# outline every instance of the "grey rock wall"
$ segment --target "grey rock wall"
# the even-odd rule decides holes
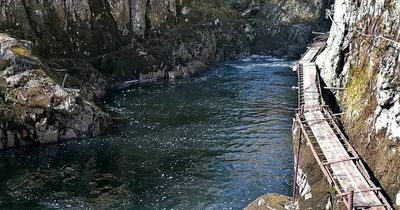
[[[173,24],[176,19],[176,11],[177,5],[175,0],[165,0],[161,1],[145,0],[132,0],[128,1],[116,0],[84,0],[78,1],[70,0],[40,1],[24,0],[2,0],[0,4],[0,28],[5,32],[34,41],[41,50],[43,56],[52,57],[91,56],[109,52],[115,50],[129,41],[132,36],[143,36],[148,32],[155,32],[161,28]]]
[[[400,146],[399,142],[400,136],[400,33],[400,1],[392,0],[378,0],[374,1],[368,0],[353,1],[349,0],[336,0],[334,10],[333,22],[330,32],[327,47],[317,59],[317,63],[324,81],[329,86],[344,87],[345,91],[334,91],[335,95],[343,112],[342,122],[351,142],[370,167],[374,174],[394,203],[399,203],[397,195],[400,191],[400,157]]]
[[[11,1],[3,0],[0,6],[0,30],[17,37],[32,41],[34,50],[44,58],[95,58],[90,61],[102,71],[114,77],[132,80],[154,76],[154,78],[174,78],[193,74],[204,69],[208,65],[213,63],[242,55],[249,51],[245,32],[236,12],[221,0],[214,1],[210,0],[198,1],[187,0],[183,1],[167,0],[158,1],[152,0],[131,0],[127,1],[115,0],[91,0],[73,1],[69,0],[43,1],[21,0]],[[182,45],[188,50],[182,55]],[[118,59],[113,55],[119,55]]]
[[[270,0],[266,1],[256,0],[225,0],[240,12],[241,16],[246,20],[248,26],[247,30],[252,31],[252,40],[251,45],[252,53],[261,54],[269,54],[282,56],[297,57],[303,52],[307,45],[313,39],[312,31],[323,32],[329,30],[330,23],[325,18],[325,9],[331,4],[329,0],[312,0],[308,1],[290,0]]]
[[[400,139],[400,76],[400,34],[399,30],[400,24],[400,1],[383,0],[372,2],[366,0],[361,1],[357,4],[351,1],[345,0],[337,0],[334,9],[334,22],[330,31],[327,48],[319,57],[317,62],[321,70],[321,75],[328,86],[347,87],[351,89],[341,94],[337,94],[338,98],[343,99],[343,106],[349,113],[349,117],[356,118],[363,114],[364,106],[352,106],[352,101],[345,98],[352,97],[352,91],[357,91],[359,98],[364,94],[371,95],[375,98],[376,104],[368,104],[369,106],[373,106],[374,111],[370,118],[369,122],[376,133],[377,132],[384,131],[387,136],[392,139]],[[355,103],[367,104],[367,97],[356,99]],[[354,83],[368,82],[369,87],[362,87],[350,82],[355,81]],[[351,76],[359,68],[362,74]]]

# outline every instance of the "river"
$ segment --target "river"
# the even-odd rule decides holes
[[[0,152],[0,209],[182,209],[241,209],[257,197],[270,192],[290,195],[293,170],[293,158],[291,142],[291,126],[297,99],[291,87],[296,84],[296,74],[290,71],[291,61],[261,56],[252,56],[245,59],[232,61],[215,66],[210,71],[195,78],[173,82],[159,82],[139,85],[108,95],[102,105],[107,110],[118,114],[124,119],[105,136],[31,148],[14,149]]]

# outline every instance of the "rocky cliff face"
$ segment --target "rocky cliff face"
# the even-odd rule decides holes
[[[175,35],[180,33],[191,34],[198,32],[208,33],[209,38],[215,37],[220,42],[208,43],[206,46],[219,44],[218,49],[230,43],[234,51],[227,54],[239,54],[235,50],[239,49],[245,51],[249,49],[248,42],[253,53],[261,53],[281,55],[298,55],[312,36],[310,31],[327,30],[327,25],[324,16],[324,11],[329,2],[317,0],[304,2],[296,0],[274,1],[226,0],[227,4],[221,0],[214,1],[208,0],[195,1],[191,0],[164,0],[160,1],[148,0],[132,0],[128,1],[116,0],[89,0],[75,1],[61,0],[55,1],[3,0],[0,5],[0,28],[5,32],[32,41],[43,57],[90,57],[107,54],[129,44],[134,40],[142,44],[143,40],[150,40],[157,37],[165,46],[157,46],[163,49],[177,49],[181,46],[175,44]],[[165,37],[165,32],[175,29],[180,30],[183,25],[193,27],[194,31],[176,31],[172,37]],[[144,44],[133,48],[148,48]],[[218,31],[224,33],[226,37],[220,37]],[[222,53],[219,57],[223,58],[226,53]],[[216,30],[220,26],[220,30]]]
[[[203,69],[208,64],[221,60],[228,59],[246,53],[247,45],[245,34],[236,12],[230,8],[224,2],[207,0],[200,1],[152,0],[133,0],[129,1],[115,0],[94,0],[72,1],[65,0],[51,1],[12,0],[14,1],[2,1],[0,12],[0,26],[4,31],[17,37],[32,41],[36,50],[42,56],[48,58],[67,58],[98,57],[93,62],[101,71],[129,80],[153,77],[157,78],[185,76],[194,72],[198,69]],[[192,68],[193,64],[198,67]]]
[[[135,35],[129,44],[120,48],[119,50],[93,58],[92,63],[103,72],[110,73],[119,78],[130,79],[142,81],[152,79],[161,79],[163,78],[172,79],[188,77],[204,70],[209,65],[221,61],[245,55],[249,53],[248,41],[244,27],[236,12],[223,1],[181,1],[177,3],[168,2],[158,6],[154,5],[154,12],[151,12],[152,5],[151,0],[143,10],[150,10],[145,17],[146,22],[139,24],[132,28],[137,32],[142,24],[147,24],[146,30],[142,31]]]
[[[307,45],[313,37],[312,31],[323,32],[329,30],[330,22],[325,19],[325,9],[332,3],[328,0],[312,0],[308,1],[288,0],[271,0],[267,1],[255,0],[227,0],[228,3],[239,12],[241,16],[246,22],[246,30],[251,31],[252,35],[250,44],[252,53],[259,54],[268,54],[293,57],[297,58],[303,52]]]
[[[47,1],[41,0],[37,1],[25,0],[3,0],[1,6],[0,25],[5,31],[13,34],[36,42],[35,44],[40,48],[43,56],[58,56],[63,57],[80,56],[84,55],[89,56],[100,54],[114,50],[127,43],[132,35],[143,36],[149,33],[159,32],[163,27],[169,27],[175,22],[177,14],[177,4],[175,0],[165,0],[161,1],[147,0],[133,0],[129,1],[117,0],[89,0],[75,1],[67,0]]]
[[[375,1],[365,0],[354,1],[346,0],[337,0],[334,6],[333,22],[326,50],[321,54],[317,60],[323,79],[328,86],[345,87],[345,91],[336,91],[335,94],[344,114],[343,121],[346,130],[357,149],[366,160],[382,185],[394,201],[400,190],[400,167],[400,147],[399,143],[400,137],[400,30],[400,2],[391,0],[379,0]]]

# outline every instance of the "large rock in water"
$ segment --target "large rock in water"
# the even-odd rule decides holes
[[[285,196],[277,194],[272,193],[260,197],[258,198],[247,206],[244,210],[272,210],[270,209],[277,210],[294,210],[298,209],[292,200],[292,198]]]
[[[101,133],[107,125],[109,117],[95,105],[81,96],[79,90],[63,88],[49,77],[50,71],[49,67],[43,63],[40,59],[32,54],[31,46],[30,42],[18,40],[4,34],[0,34],[0,145],[0,149],[23,145],[28,145],[40,143],[50,143],[65,139],[75,138],[87,135],[97,135]]]

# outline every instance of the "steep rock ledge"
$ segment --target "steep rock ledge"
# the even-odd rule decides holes
[[[0,34],[0,135],[0,149],[26,145],[30,145],[44,143],[51,143],[66,139],[77,138],[78,136],[93,135],[98,135],[108,123],[109,117],[91,102],[87,100],[79,94],[79,89],[69,89],[61,87],[56,81],[49,77],[51,69],[47,66],[37,57],[32,54],[31,46],[30,42],[17,40],[4,34]]]
[[[356,148],[367,162],[378,179],[393,201],[400,202],[396,200],[396,194],[400,194],[400,147],[399,143],[400,137],[400,37],[399,29],[400,25],[400,1],[380,0],[376,1],[364,0],[355,1],[345,0],[339,0],[335,2],[333,22],[326,50],[318,57],[317,61],[323,80],[328,86],[345,87],[344,91],[334,92],[345,115],[342,120],[346,131]]]

